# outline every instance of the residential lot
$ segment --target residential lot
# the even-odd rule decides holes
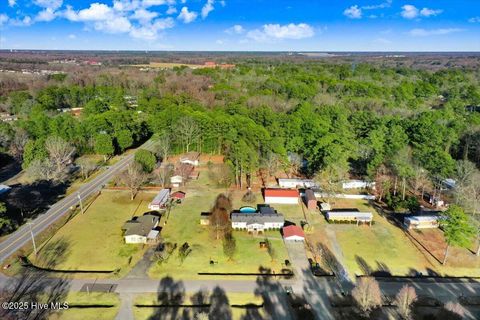
[[[32,254],[30,258],[33,262],[42,266],[43,257],[55,254],[58,247],[61,243],[62,253],[55,262],[54,269],[61,270],[109,271],[114,270],[115,274],[94,274],[99,277],[118,277],[127,273],[143,255],[147,246],[125,244],[122,235],[121,226],[133,216],[143,214],[149,201],[154,194],[148,193],[141,193],[131,202],[128,191],[112,191],[104,190],[86,210],[84,214],[79,213],[56,233],[50,240],[40,246],[38,259]],[[83,274],[74,274],[74,276],[91,278],[93,274]]]
[[[184,278],[194,279],[199,277],[198,272],[213,273],[257,273],[260,267],[269,268],[278,273],[283,268],[282,264],[288,255],[279,231],[268,231],[264,234],[254,235],[249,234],[245,231],[233,231],[233,235],[236,241],[236,252],[233,260],[228,260],[223,251],[223,245],[221,240],[215,240],[210,227],[200,225],[200,213],[211,209],[215,198],[219,193],[226,192],[231,194],[233,202],[233,208],[237,209],[242,206],[251,205],[241,201],[243,192],[225,190],[217,187],[208,179],[206,172],[202,172],[198,180],[189,182],[188,186],[180,189],[186,192],[186,197],[182,204],[178,205],[171,211],[166,225],[162,225],[161,235],[165,242],[176,243],[178,247],[187,242],[192,250],[183,263],[175,251],[166,262],[152,264],[149,275],[154,278],[159,278],[169,275]],[[273,262],[266,249],[261,249],[259,244],[265,237],[269,238],[276,255]],[[259,191],[256,195],[256,203],[264,203]],[[271,205],[281,213],[283,209],[279,207]],[[216,263],[210,265],[210,260]]]
[[[307,237],[311,244],[323,243],[345,266],[350,276],[370,274],[383,275],[399,275],[436,274],[452,276],[480,276],[478,259],[469,250],[451,247],[450,258],[445,266],[441,265],[446,245],[444,239],[442,231],[438,229],[427,229],[420,231],[408,231],[412,237],[408,236],[407,231],[395,225],[382,216],[365,200],[335,199],[333,207],[337,209],[356,208],[360,211],[372,212],[374,216],[374,222],[373,226],[350,224],[329,224],[326,220],[314,222],[315,231]],[[475,249],[477,244],[472,244],[471,251]]]

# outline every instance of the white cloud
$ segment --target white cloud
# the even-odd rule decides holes
[[[158,16],[158,13],[156,12],[150,11],[143,8],[142,8],[135,11],[131,18],[139,21],[144,24],[150,22],[150,21]]]
[[[405,5],[403,6],[402,7],[402,11],[401,13],[402,17],[406,18],[407,19],[412,19],[416,18],[419,14],[419,11],[415,6],[411,5]]]
[[[436,9],[424,8],[420,10],[413,5],[403,5],[402,8],[401,16],[407,19],[414,19],[420,17],[428,17],[435,16],[443,12],[444,11],[440,9]]]
[[[475,16],[477,17],[473,17],[469,19],[468,18],[468,22],[473,23],[480,23],[480,16]]]
[[[99,3],[92,3],[89,8],[80,10],[77,15],[78,15],[78,18],[82,21],[96,21],[107,20],[113,18],[113,9],[105,4]]]
[[[34,3],[38,6],[45,8],[49,8],[54,10],[57,9],[62,6],[63,2],[63,0],[34,0]]]
[[[432,29],[428,29],[416,28],[418,29],[413,29],[409,31],[410,36],[421,37],[436,35],[445,35],[464,31],[464,29],[456,28],[448,28]]]
[[[121,16],[117,16],[113,18],[95,22],[94,27],[96,30],[103,31],[107,33],[123,33],[128,32],[131,30],[132,26],[130,22],[127,18]]]
[[[272,24],[268,24],[264,25],[261,29],[256,29],[248,32],[247,37],[254,40],[258,42],[262,42],[274,40],[289,39],[300,39],[312,37],[315,33],[313,28],[309,25],[304,23],[296,24],[291,23],[287,25]]]
[[[167,15],[169,15],[177,13],[177,9],[173,6],[172,6],[168,7],[168,8],[166,12]]]
[[[215,43],[220,45],[224,44],[224,41],[220,39],[219,39],[215,41]]]
[[[358,5],[354,5],[344,10],[343,14],[349,18],[352,19],[360,19],[362,16],[362,12],[361,8],[358,7]]]
[[[16,5],[16,0],[8,0],[8,4],[11,8],[12,7]]]
[[[35,21],[46,22],[51,21],[56,18],[57,15],[55,11],[54,13],[54,9],[50,8],[45,8],[45,9],[39,12],[35,18]]]
[[[388,0],[384,2],[377,5],[372,5],[362,6],[361,9],[367,10],[371,10],[380,9],[389,8],[392,4],[393,1],[392,0]]]
[[[68,37],[70,39],[76,39],[76,35],[74,34],[69,34]]]
[[[154,23],[150,24],[140,27],[135,27],[130,31],[130,35],[134,38],[146,40],[153,40],[157,39],[159,31],[174,27],[174,21],[171,17],[167,17],[169,18],[155,20]]]
[[[440,9],[434,9],[424,8],[420,11],[420,15],[421,15],[425,17],[435,16],[442,13],[444,11]]]
[[[3,14],[0,14],[0,26],[2,26],[2,25],[7,23],[9,21],[9,17],[5,14],[1,13]]]
[[[226,33],[231,34],[242,34],[246,31],[245,30],[242,26],[237,24],[225,30]]]
[[[19,27],[29,26],[33,23],[33,19],[30,16],[26,16],[22,19],[18,18],[14,19],[9,19],[9,23],[14,26],[21,26]]]
[[[155,6],[166,5],[174,5],[176,1],[172,0],[143,0],[142,2],[142,6],[145,7]]]
[[[214,0],[207,0],[207,1],[203,7],[202,6],[201,15],[204,20],[208,15],[210,12],[214,10]]]
[[[187,7],[183,7],[181,10],[181,11],[177,18],[187,24],[192,22],[196,19],[198,15],[197,13],[193,11],[189,11]]]

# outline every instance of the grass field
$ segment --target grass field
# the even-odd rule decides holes
[[[388,272],[395,275],[405,275],[413,273],[416,270],[424,272],[427,268],[433,268],[424,257],[409,240],[405,235],[402,230],[391,224],[384,218],[377,214],[375,210],[364,200],[335,199],[335,203],[334,208],[357,208],[361,211],[368,211],[374,214],[374,224],[371,226],[364,225],[360,226],[344,224],[331,224],[325,227],[334,231],[334,236],[338,244],[341,249],[345,265],[351,274],[364,274],[374,272]]]
[[[113,320],[118,312],[120,301],[118,295],[113,293],[92,293],[70,292],[64,300],[72,307],[68,309],[51,314],[48,320]],[[80,308],[74,306],[87,306],[90,305],[113,305],[113,307],[105,308]]]
[[[149,193],[140,193],[133,202],[129,200],[129,191],[104,191],[83,214],[79,213],[63,227],[47,242],[40,247],[38,260],[32,254],[31,259],[41,265],[42,258],[52,254],[50,247],[56,250],[60,245],[63,253],[56,258],[54,269],[69,270],[119,270],[118,276],[125,274],[141,257],[145,248],[141,245],[133,245],[125,244],[122,235],[121,226],[134,215],[139,215],[147,210],[146,205],[153,195]],[[93,274],[85,274],[82,276],[91,278]]]
[[[233,261],[229,261],[223,252],[222,240],[214,240],[208,226],[200,226],[199,221],[201,212],[210,210],[216,196],[220,193],[227,191],[218,188],[209,181],[206,172],[201,172],[199,180],[189,182],[188,187],[180,188],[186,192],[186,197],[183,203],[174,208],[171,212],[168,222],[163,228],[161,234],[165,241],[176,243],[179,247],[186,241],[193,250],[182,264],[175,251],[168,260],[160,265],[155,263],[150,270],[150,276],[154,278],[160,278],[168,275],[185,278],[198,278],[197,272],[207,272],[254,273],[258,272],[260,266],[271,268],[278,273],[282,268],[281,262],[289,258],[279,231],[270,231],[263,235],[253,236],[244,231],[234,231],[233,235],[236,241],[237,249]],[[269,237],[276,253],[276,259],[272,262],[267,250],[259,248],[259,242],[263,240],[265,236]],[[242,203],[241,198],[243,192],[231,192],[234,208],[249,204]],[[257,194],[257,203],[263,203],[263,199]],[[210,259],[218,263],[212,266],[210,264]]]
[[[251,304],[260,305],[263,303],[262,298],[251,293],[227,293],[228,305],[244,305]],[[144,320],[148,319],[161,309],[144,307],[134,307],[134,312],[135,320]],[[155,294],[142,294],[135,299],[135,304],[142,304],[147,305],[158,304],[157,295]],[[247,309],[231,307],[230,310],[232,314],[232,320],[243,319],[247,312]],[[178,315],[188,315],[187,319],[193,319],[195,314],[200,310],[192,308],[180,308],[176,311]],[[186,293],[184,298],[182,304],[186,305],[190,304],[194,304],[192,297],[193,293]],[[260,316],[264,314],[262,307],[254,310],[258,312]],[[208,297],[205,302],[208,303]]]

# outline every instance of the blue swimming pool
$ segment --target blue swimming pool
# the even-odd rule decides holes
[[[242,213],[255,213],[256,211],[257,210],[253,207],[246,206],[241,208],[238,210]]]

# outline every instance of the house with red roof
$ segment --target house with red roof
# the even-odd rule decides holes
[[[299,191],[295,189],[270,189],[266,188],[264,192],[265,203],[270,204],[298,204],[299,198]]]
[[[305,237],[305,236],[304,232],[300,226],[292,225],[288,225],[290,226],[283,227],[282,231],[284,240],[287,241],[304,241]]]

